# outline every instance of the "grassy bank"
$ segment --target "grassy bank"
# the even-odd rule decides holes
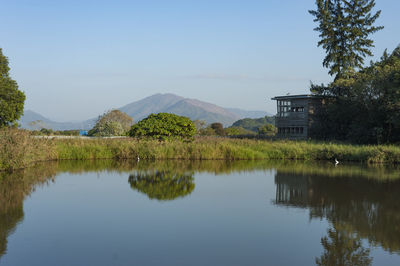
[[[1,149],[0,160],[0,170],[10,170],[27,167],[37,161],[75,159],[81,160],[90,159],[136,159],[139,155],[140,159],[178,159],[201,160],[249,160],[276,159],[305,160],[309,161],[318,160],[332,160],[360,162],[377,163],[389,163],[396,164],[400,163],[400,147],[395,145],[364,146],[328,143],[318,143],[302,141],[278,141],[254,140],[203,137],[197,138],[192,142],[171,141],[161,142],[154,140],[138,140],[129,138],[119,139],[41,139],[31,137],[28,132],[16,130],[3,130],[0,134],[0,145]]]
[[[56,144],[58,159],[90,159],[109,158],[126,159],[139,157],[143,159],[177,159],[208,160],[212,159],[221,160],[247,160],[270,159],[311,160],[334,160],[335,157],[340,161],[347,161],[377,163],[400,163],[400,147],[392,145],[368,146],[360,146],[340,144],[286,141],[244,140],[236,139],[203,137],[195,139],[195,141],[187,143],[179,141],[170,141],[164,142],[143,140],[139,141],[130,139],[107,139],[81,140],[77,139],[61,140],[55,140]]]

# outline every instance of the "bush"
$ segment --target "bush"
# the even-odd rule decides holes
[[[274,125],[268,124],[261,126],[258,129],[258,134],[261,136],[275,136],[277,132],[277,129]]]
[[[152,114],[147,117],[136,124],[132,126],[131,130],[129,132],[130,137],[149,137],[157,139],[164,140],[170,138],[192,138],[196,132],[196,127],[190,119],[186,117],[168,113],[161,113],[157,114]]]
[[[6,128],[4,129],[0,129],[0,170],[5,170],[10,171],[27,167],[36,162],[51,159],[56,157],[54,145],[52,141],[44,138],[34,138],[28,131],[10,128]]]
[[[133,122],[133,119],[125,113],[118,110],[113,110],[106,113],[99,117],[94,127],[88,133],[89,136],[121,136],[126,135],[126,133],[130,128]]]
[[[246,135],[254,135],[256,134],[252,131],[245,129],[241,127],[237,127],[231,126],[233,127],[226,128],[225,131],[227,136],[231,136]]]
[[[222,124],[220,123],[213,123],[209,126],[215,131],[216,134],[220,136],[225,136],[225,134],[226,136],[225,131]]]

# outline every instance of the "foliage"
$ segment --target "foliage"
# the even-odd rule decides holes
[[[256,133],[258,132],[258,128],[265,125],[270,124],[274,125],[275,123],[275,118],[273,117],[266,116],[264,117],[255,119],[247,118],[241,119],[233,123],[232,127],[239,127],[252,131]]]
[[[164,140],[170,138],[192,138],[196,132],[196,128],[192,121],[188,118],[183,116],[179,116],[175,114],[165,113],[161,113],[157,114],[152,114],[147,117],[136,124],[132,126],[131,130],[129,132],[130,137],[149,137],[157,139]]]
[[[151,199],[164,200],[171,200],[189,195],[193,191],[195,187],[193,173],[184,173],[182,174],[178,173],[176,169],[170,171],[156,171],[138,172],[129,176],[129,182],[132,188],[144,193]]]
[[[256,134],[252,131],[245,129],[241,127],[237,127],[233,126],[231,127],[225,128],[225,132],[227,136],[231,136],[246,135],[254,135]]]
[[[262,136],[275,136],[277,132],[277,128],[273,125],[272,124],[269,124],[261,126],[258,129],[258,134]]]
[[[38,161],[56,158],[55,149],[52,142],[46,139],[40,139],[32,137],[28,131],[11,128],[0,129],[0,170],[12,171],[13,170],[27,167]]]
[[[377,11],[374,15],[371,11],[375,5],[375,0],[316,0],[317,9],[308,12],[315,17],[314,22],[318,22],[318,26],[314,30],[320,32],[320,40],[317,46],[322,46],[326,51],[326,56],[323,62],[323,66],[329,68],[329,75],[336,75],[335,79],[340,78],[348,71],[353,69],[362,67],[365,56],[372,56],[371,47],[373,47],[373,42],[368,36],[382,29],[382,26],[375,27],[373,24],[380,15],[381,11]]]
[[[0,130],[1,135],[0,142],[0,170],[13,170],[26,167],[36,162],[44,160],[83,160],[106,159],[136,159],[139,155],[140,159],[161,160],[169,159],[190,160],[241,160],[282,159],[316,161],[325,160],[332,161],[336,158],[340,161],[349,161],[375,163],[387,163],[400,164],[400,147],[393,145],[368,145],[364,146],[324,143],[239,139],[207,137],[196,138],[191,142],[184,142],[172,139],[166,142],[145,139],[134,141],[129,138],[108,139],[96,138],[85,138],[49,139],[41,137],[34,138],[24,131],[17,131],[22,135],[11,135]]]
[[[202,136],[215,136],[217,135],[214,129],[212,129],[209,125],[208,127],[200,129],[198,132],[199,135]]]
[[[135,159],[139,156],[142,159],[173,159],[206,160],[214,159],[237,160],[276,159],[305,160],[313,161],[316,160],[325,160],[332,161],[336,158],[340,161],[352,161],[374,163],[400,163],[400,147],[392,145],[381,145],[377,146],[371,145],[362,146],[326,143],[299,142],[293,141],[274,141],[239,139],[204,137],[200,137],[191,142],[187,143],[177,140],[171,140],[167,142],[162,142],[151,140],[146,140],[132,141],[128,139],[63,139],[55,140],[57,147],[57,159],[99,159],[103,158],[128,159]]]
[[[217,135],[221,136],[225,136],[225,131],[223,126],[222,123],[219,123],[215,122],[217,123],[212,123],[210,126],[210,128],[214,130],[216,134]]]
[[[16,121],[20,118],[23,113],[25,97],[25,94],[19,90],[17,84],[9,75],[9,65],[8,58],[3,55],[1,47],[0,49],[0,128],[14,124],[15,125]]]
[[[80,130],[58,130],[54,131],[51,129],[42,128],[41,130],[34,130],[30,131],[31,134],[37,136],[79,136]]]
[[[193,122],[195,126],[198,133],[203,129],[205,128],[206,122],[207,121],[201,120],[194,120]]]
[[[327,86],[319,86],[313,85],[312,90],[317,93],[322,93],[325,91],[341,91],[342,97],[327,98],[326,102],[319,115],[319,122],[313,129],[313,136],[322,139],[329,139],[348,140],[359,143],[377,143],[400,142],[400,45],[390,56],[385,52],[380,61],[371,64],[370,66],[339,79]]]
[[[124,136],[131,126],[133,122],[133,120],[130,116],[125,113],[118,110],[112,110],[99,117],[94,127],[88,133],[89,136]]]

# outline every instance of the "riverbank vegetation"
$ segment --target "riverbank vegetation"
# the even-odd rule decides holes
[[[318,26],[314,29],[319,32],[320,40],[317,44],[326,50],[326,56],[323,62],[323,66],[329,69],[329,74],[335,78],[330,84],[311,85],[311,92],[325,97],[324,104],[317,115],[319,123],[314,123],[311,133],[313,139],[350,141],[354,143],[368,143],[372,144],[391,143],[398,143],[400,139],[400,45],[390,55],[386,50],[380,60],[373,62],[368,66],[364,66],[364,59],[368,56],[372,56],[373,40],[368,36],[384,28],[381,26],[374,26],[375,21],[379,18],[381,11],[374,11],[375,0],[363,1],[342,1],[316,0],[317,9],[310,12]]]
[[[39,161],[58,160],[82,160],[105,159],[137,159],[138,157],[142,160],[170,159],[189,160],[271,160],[276,159],[312,161],[321,160],[334,161],[335,157],[340,161],[400,164],[400,147],[396,145],[355,145],[304,141],[235,139],[219,137],[196,137],[193,141],[185,142],[176,139],[161,141],[152,139],[122,138],[115,139],[107,138],[93,138],[51,139],[33,137],[28,131],[13,129],[1,129],[0,145],[1,149],[0,158],[0,169],[9,171],[30,166]]]

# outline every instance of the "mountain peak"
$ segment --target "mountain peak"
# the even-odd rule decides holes
[[[204,120],[208,124],[216,122],[220,122],[225,126],[229,126],[234,122],[242,118],[255,118],[264,117],[268,113],[261,111],[249,111],[238,109],[232,109],[224,108],[214,104],[202,101],[196,99],[186,98],[170,93],[158,93],[145,98],[128,104],[117,109],[128,114],[136,122],[146,117],[152,113],[158,113],[162,112],[173,113],[188,117],[193,120]],[[74,123],[60,123],[52,121],[30,110],[26,110],[24,115],[20,121],[23,128],[30,128],[29,123],[38,120],[42,120],[46,125],[46,127],[56,130],[73,129],[89,129],[93,127],[97,117],[86,121]],[[254,117],[254,115],[258,115],[258,117]]]

